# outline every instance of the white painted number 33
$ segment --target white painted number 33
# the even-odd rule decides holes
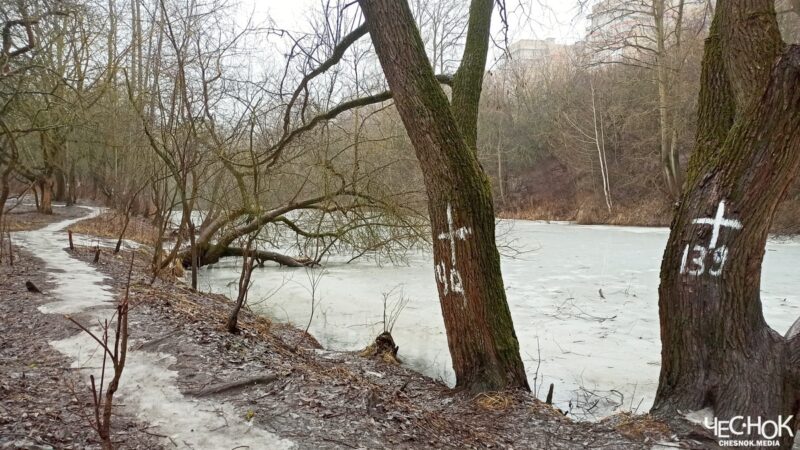
[[[715,217],[711,218],[702,218],[694,219],[691,223],[712,226],[712,232],[711,239],[708,246],[695,245],[690,249],[690,244],[687,244],[683,252],[680,273],[695,276],[700,276],[707,272],[712,276],[717,277],[721,274],[727,260],[728,252],[728,247],[724,245],[718,245],[720,229],[727,228],[738,230],[742,229],[742,224],[737,220],[724,218],[725,204],[724,200],[719,203]]]

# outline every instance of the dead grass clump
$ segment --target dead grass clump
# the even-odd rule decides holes
[[[370,344],[357,354],[361,357],[366,357],[364,358],[370,357],[375,354],[375,350],[376,346],[373,342],[372,344]]]
[[[652,200],[642,203],[638,203],[634,205],[621,205],[613,210],[613,215],[609,218],[608,223],[614,225],[637,226],[668,226],[672,217],[672,206],[667,200]]]
[[[605,208],[594,202],[584,202],[577,211],[575,220],[578,224],[587,225],[608,223],[610,216],[607,208]]]
[[[514,402],[513,397],[507,393],[503,392],[488,392],[479,394],[474,398],[474,403],[483,409],[493,411],[501,411],[506,410],[512,406]]]
[[[603,421],[618,431],[624,436],[634,440],[642,440],[649,438],[652,440],[661,440],[669,437],[671,433],[669,426],[664,422],[655,418],[649,414],[643,415],[635,415],[629,412],[625,412],[609,417]]]
[[[369,358],[378,358],[386,363],[398,365],[401,364],[397,355],[399,347],[396,345],[390,332],[386,331],[378,336],[373,343],[369,345],[363,350],[359,352],[359,356]]]
[[[106,238],[117,239],[122,231],[125,219],[123,215],[115,212],[106,212],[96,217],[80,221],[68,228],[74,233],[86,234]],[[123,238],[145,245],[154,245],[158,234],[158,229],[142,217],[131,217]]]
[[[615,204],[610,212],[602,199],[592,196],[588,196],[579,201],[577,207],[572,209],[565,209],[566,203],[542,202],[511,210],[505,210],[499,213],[498,217],[505,219],[536,220],[555,221],[564,220],[573,221],[582,225],[590,225],[605,224],[625,226],[669,226],[672,214],[672,207],[668,201],[661,199],[657,199],[641,202],[632,202]],[[800,216],[800,202],[798,202],[798,210],[794,217]]]

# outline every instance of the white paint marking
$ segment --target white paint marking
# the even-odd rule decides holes
[[[447,209],[447,219],[448,227],[447,231],[438,235],[439,240],[449,241],[450,250],[451,256],[450,260],[451,265],[449,273],[445,264],[441,261],[436,264],[436,277],[439,282],[443,284],[444,294],[447,295],[451,292],[464,294],[463,281],[456,267],[457,261],[455,244],[457,240],[465,241],[468,236],[472,234],[472,230],[467,227],[456,228],[453,217],[452,206],[448,202]]]
[[[705,266],[704,261],[707,255],[707,249],[704,247],[696,244],[692,250],[700,255],[693,258],[692,263],[697,267],[688,271],[689,275],[698,276],[702,275],[705,271]]]
[[[715,249],[719,237],[720,227],[726,227],[738,230],[742,228],[742,224],[737,220],[724,218],[725,208],[725,201],[723,200],[719,204],[715,218],[702,218],[694,219],[693,223],[697,224],[712,225],[712,236],[709,244],[708,249]]]
[[[717,267],[709,269],[709,274],[716,277],[720,275],[727,259],[728,252],[728,248],[725,246],[721,246],[713,251],[713,256],[714,262]]]
[[[445,296],[449,294],[449,287],[448,280],[446,272],[446,268],[443,262],[439,262],[439,263],[435,265],[437,281],[443,284]]]
[[[680,273],[696,276],[703,275],[706,271],[705,261],[710,252],[713,259],[713,264],[708,269],[708,273],[712,276],[717,277],[721,275],[727,260],[728,254],[728,247],[724,245],[717,247],[721,228],[728,228],[738,230],[742,229],[742,224],[739,220],[725,218],[725,202],[723,199],[719,204],[714,218],[702,218],[694,219],[691,223],[712,226],[712,235],[708,246],[694,245],[692,252],[698,254],[689,260],[689,244],[686,245],[681,260]]]
[[[681,266],[679,274],[685,274],[686,272],[686,267],[688,255],[688,251],[689,245],[687,244],[683,252]]]

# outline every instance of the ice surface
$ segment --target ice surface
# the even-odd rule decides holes
[[[504,238],[521,250],[531,250],[515,259],[503,258],[503,273],[513,319],[532,388],[535,376],[537,390],[543,398],[550,383],[555,383],[555,404],[579,418],[595,419],[619,410],[647,411],[652,404],[660,368],[660,346],[657,301],[660,262],[669,231],[664,228],[617,227],[511,221],[512,229]],[[392,331],[400,349],[400,357],[414,368],[452,383],[453,377],[430,254],[415,254],[406,266],[377,265],[366,260],[349,264],[333,261],[327,263],[318,288],[319,305],[309,331],[326,347],[353,350],[365,347],[382,329],[382,293],[401,285],[405,295],[411,299]],[[768,243],[762,282],[762,297],[767,322],[783,335],[800,313],[800,281],[796,268],[800,258],[800,244],[796,241]],[[311,309],[309,292],[312,276],[303,269],[279,269],[271,267],[257,270],[249,299],[256,309],[305,328]],[[233,258],[201,271],[201,287],[234,296],[240,263]]]
[[[279,449],[293,447],[292,443],[262,429],[253,426],[230,405],[210,400],[199,400],[183,396],[177,386],[177,372],[169,369],[175,362],[174,357],[160,353],[130,350],[115,402],[140,420],[153,426],[156,432],[169,436],[176,442],[194,449],[246,448],[262,448]],[[15,234],[15,240],[44,260],[49,274],[56,285],[53,292],[59,301],[41,307],[42,312],[75,314],[96,306],[110,306],[95,313],[95,318],[101,320],[112,317],[114,296],[103,284],[105,277],[87,263],[72,258],[62,249],[68,245],[65,228],[80,219],[58,222],[40,230]],[[99,368],[102,364],[102,355],[97,344],[84,332],[63,340],[51,342],[52,346],[72,359],[72,367],[84,368],[86,379],[92,371],[99,380]],[[90,217],[100,214],[100,208],[88,208]],[[136,343],[131,342],[129,347],[134,348]]]

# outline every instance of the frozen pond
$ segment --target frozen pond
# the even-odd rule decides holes
[[[532,389],[535,382],[540,398],[544,397],[550,382],[555,384],[555,405],[579,418],[594,419],[618,410],[646,411],[651,405],[659,376],[660,348],[657,302],[658,275],[661,257],[668,235],[668,229],[574,225],[513,221],[503,239],[524,252],[514,258],[503,257],[503,273],[513,318]],[[397,320],[393,332],[403,361],[418,370],[452,384],[453,378],[430,255],[416,254],[405,266],[379,265],[365,260],[347,264],[329,261],[323,270],[263,268],[254,273],[255,284],[249,297],[254,309],[305,328],[311,312],[311,284],[316,284],[317,307],[309,330],[327,348],[351,350],[364,348],[382,329],[383,293],[392,291],[395,299],[400,291],[410,301]],[[796,276],[800,255],[800,242],[770,241],[762,281],[762,297],[767,322],[783,335],[800,313],[800,277]],[[240,262],[229,259],[201,272],[201,288],[234,296]]]

